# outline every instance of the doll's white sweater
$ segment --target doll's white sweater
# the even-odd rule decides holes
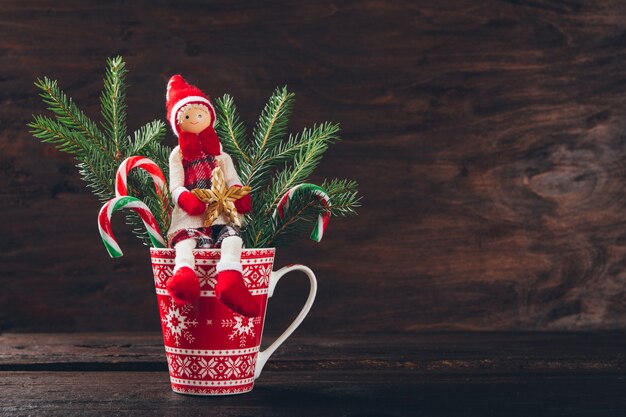
[[[182,163],[182,154],[179,146],[176,146],[171,153],[169,160],[169,174],[170,178],[169,185],[175,205],[172,215],[172,219],[170,227],[168,231],[168,238],[171,238],[172,235],[179,230],[189,228],[198,228],[203,227],[204,215],[192,216],[183,211],[178,205],[178,199],[181,193],[188,191],[185,187],[184,169]],[[222,169],[227,188],[236,185],[241,185],[241,181],[234,167],[231,157],[226,153],[221,151],[220,155],[215,157],[216,164]],[[227,224],[230,220],[222,213],[212,224],[215,225]]]

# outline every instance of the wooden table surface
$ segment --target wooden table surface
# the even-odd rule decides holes
[[[573,416],[606,415],[617,416],[626,413],[626,333],[600,333],[444,333],[301,336],[291,339],[271,358],[252,392],[243,395],[222,397],[196,397],[174,394],[170,388],[161,334],[152,333],[0,334],[0,416],[43,415],[141,415],[298,416],[371,416],[472,415],[525,416],[562,415]]]

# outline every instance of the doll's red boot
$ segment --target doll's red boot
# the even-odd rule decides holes
[[[177,304],[183,304],[196,301],[200,295],[200,283],[194,271],[190,268],[185,266],[180,268],[172,277],[170,277],[166,284],[166,288],[168,292]]]
[[[259,306],[245,285],[241,272],[237,270],[222,270],[217,277],[217,283],[215,287],[216,295],[224,304],[236,312],[244,316],[251,317],[258,316],[260,312]]]
[[[253,317],[259,315],[260,309],[254,298],[246,287],[242,274],[241,255],[243,244],[242,239],[237,236],[229,236],[222,241],[221,248],[221,257],[216,267],[218,273],[217,278],[217,283],[215,287],[216,295],[224,304],[239,314],[249,317]]]

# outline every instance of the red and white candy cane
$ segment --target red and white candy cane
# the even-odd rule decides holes
[[[157,195],[161,196],[166,186],[166,181],[162,171],[157,164],[148,158],[141,156],[131,156],[123,161],[118,168],[116,176],[115,188],[116,196],[119,197],[128,195],[128,186],[127,182],[129,172],[135,168],[140,168],[144,170],[152,177]]]
[[[98,216],[98,227],[103,242],[110,256],[114,258],[121,257],[123,253],[113,234],[111,226],[111,216],[115,211],[123,209],[132,209],[139,215],[145,226],[149,237],[154,247],[161,248],[167,247],[161,235],[160,229],[153,215],[148,207],[141,201],[135,197],[125,196],[120,196],[109,200],[101,209]]]
[[[304,183],[291,188],[288,192],[284,194],[273,213],[273,218],[280,217],[281,220],[284,219],[286,210],[289,208],[290,204],[296,196],[309,194],[313,197],[317,198],[325,209],[321,211],[310,237],[313,241],[320,242],[327,227],[330,217],[330,212],[328,209],[331,205],[330,199],[324,189],[314,184]]]

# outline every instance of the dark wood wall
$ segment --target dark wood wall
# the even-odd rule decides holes
[[[96,232],[97,201],[82,185],[71,159],[32,138],[25,126],[31,115],[45,111],[32,82],[43,74],[57,80],[91,117],[98,118],[98,99],[106,57],[122,54],[130,70],[128,98],[130,128],[164,116],[164,92],[168,76],[180,72],[213,96],[231,93],[250,127],[275,86],[287,84],[297,95],[292,130],[327,120],[341,122],[344,140],[329,151],[313,180],[334,176],[358,179],[364,198],[359,218],[333,219],[321,245],[306,240],[279,252],[277,264],[306,263],[318,273],[320,295],[303,331],[320,333],[449,329],[593,329],[626,327],[625,127],[626,115],[626,3],[618,1],[323,1],[295,3],[251,2],[128,2],[8,0],[0,4],[0,329],[14,331],[157,330],[159,325],[147,249],[116,225],[125,258],[109,260]],[[272,332],[284,326],[304,299],[305,279],[297,276],[281,284],[270,308],[269,327]]]

